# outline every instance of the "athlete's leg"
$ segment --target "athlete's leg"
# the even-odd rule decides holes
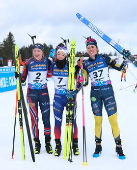
[[[51,132],[50,117],[50,102],[49,98],[48,89],[46,88],[47,89],[43,89],[39,90],[39,103],[42,116],[42,118],[44,126],[44,133],[45,137],[49,137],[51,136]]]
[[[38,94],[37,90],[33,89],[28,89],[27,92],[27,100],[29,108],[29,111],[31,119],[31,126],[32,130],[33,138],[39,138],[39,134],[38,123]]]
[[[118,125],[117,116],[117,107],[115,99],[114,94],[112,87],[111,88],[110,86],[108,90],[104,92],[104,105],[107,112],[109,121],[111,126],[113,136],[115,140],[116,141],[120,139],[120,130]]]
[[[64,103],[66,103],[66,96],[62,95],[56,95],[55,93],[53,105],[53,109],[55,121],[54,131],[55,139],[60,139],[61,135],[61,131],[62,119],[64,107],[65,106]]]
[[[96,90],[93,88],[92,88],[90,96],[91,100],[91,105],[94,116],[95,122],[95,139],[101,139],[102,131],[102,105],[103,105],[100,94],[100,90],[98,90],[100,89]]]

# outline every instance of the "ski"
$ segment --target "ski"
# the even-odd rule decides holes
[[[13,138],[12,152],[12,156],[11,159],[14,159],[14,154],[15,140],[15,136],[16,132],[15,134],[16,130],[16,120],[18,109],[18,101],[17,88],[16,90],[16,99],[15,108],[15,112],[14,125]]]
[[[113,40],[104,33],[99,29],[92,23],[84,17],[79,13],[76,14],[76,15],[78,19],[82,22],[87,26],[94,32],[99,36],[106,42],[119,52],[119,53],[129,59],[130,54],[131,55],[129,51],[124,49],[125,48],[123,48]]]
[[[31,134],[29,125],[28,116],[27,117],[28,113],[25,102],[24,97],[23,90],[21,86],[21,98],[23,110],[24,116],[26,127],[27,133],[29,144],[31,155],[33,162],[35,162],[35,156],[33,146]]]
[[[28,118],[27,114],[28,116],[28,114],[25,101],[24,98],[23,90],[22,88],[21,81],[20,72],[19,57],[19,53],[17,45],[14,46],[15,50],[15,63],[16,71],[19,75],[19,78],[17,78],[18,84],[17,88],[19,93],[18,92],[19,98],[19,102],[21,103],[20,107],[21,105],[21,110],[23,110],[24,117],[26,126],[27,133],[29,144],[31,155],[33,162],[35,162],[35,158],[33,146],[32,141],[30,130]],[[23,138],[24,140],[24,135]],[[24,148],[25,150],[25,145]]]
[[[63,155],[64,159],[68,158],[68,161],[72,162],[72,143],[73,127],[74,114],[75,104],[75,98],[67,98],[66,113],[66,124],[65,128],[64,143],[64,151]],[[74,78],[75,70],[75,60],[76,46],[76,42],[73,38],[70,42],[70,53],[69,64],[69,68],[68,85],[68,91],[73,91],[75,87],[75,82]]]
[[[25,147],[24,136],[23,121],[22,105],[21,100],[21,96],[20,92],[21,84],[20,78],[18,78],[16,79],[17,89],[17,102],[16,100],[17,104],[15,104],[19,107],[17,107],[17,111],[19,115],[19,119],[20,133],[20,140],[21,146],[22,160],[25,160]],[[18,52],[18,48],[16,44],[14,47],[15,64],[15,69],[18,75],[20,72],[20,67],[19,60],[18,56],[19,56]]]

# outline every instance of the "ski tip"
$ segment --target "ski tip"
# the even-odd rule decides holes
[[[79,19],[83,16],[79,13],[76,13],[76,15],[78,18]]]
[[[84,165],[88,166],[89,165],[88,162],[82,162],[82,165]]]

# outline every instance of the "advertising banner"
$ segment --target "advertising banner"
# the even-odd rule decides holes
[[[0,67],[0,92],[3,92],[12,90],[16,89],[16,84],[15,71],[15,67]]]

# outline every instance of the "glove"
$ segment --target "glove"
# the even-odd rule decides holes
[[[15,72],[15,77],[16,79],[20,77],[20,73]]]
[[[26,82],[20,84],[23,86],[26,86]]]
[[[51,49],[49,54],[49,58],[50,57],[54,58],[55,56],[56,49],[55,51],[55,49]]]
[[[82,82],[84,82],[84,77],[80,76],[78,80],[79,80],[80,84]]]
[[[69,98],[73,98],[78,92],[78,90],[77,89],[73,91],[69,91],[66,93],[66,97]]]
[[[85,82],[83,85],[85,88],[88,84],[88,82]]]
[[[131,54],[129,50],[127,50],[123,49],[123,55],[128,58],[129,58],[129,57]]]

